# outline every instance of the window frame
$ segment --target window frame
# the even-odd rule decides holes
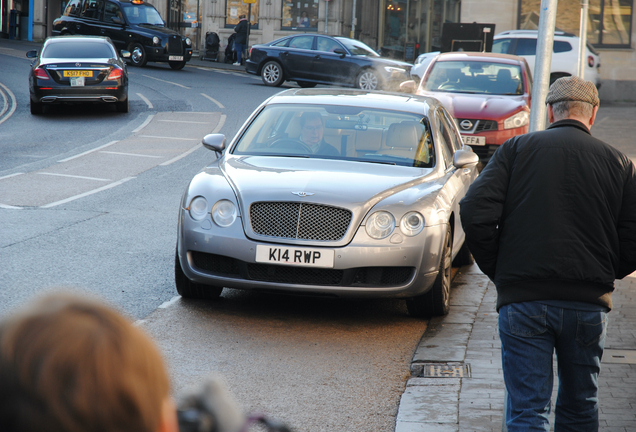
[[[237,17],[244,13],[247,17],[249,23],[250,21],[250,30],[259,30],[259,13],[260,3],[258,2],[252,4],[251,15],[254,16],[254,22],[251,22],[251,17],[247,16],[250,8],[248,4],[243,4],[243,1],[229,0],[225,0],[225,13],[224,24],[223,28],[230,29],[234,29],[239,21]],[[240,8],[237,13],[236,23],[228,22],[231,18],[230,17],[230,7],[235,5],[232,2],[236,3],[236,6]]]
[[[291,11],[291,8],[297,9],[297,7],[285,5],[289,2],[282,1],[281,4],[281,25],[280,30],[290,31],[307,32],[305,33],[314,32],[318,33],[318,25],[320,19],[316,18],[315,27],[302,27],[297,25],[287,26],[284,25],[285,15],[285,8],[288,7]],[[314,3],[317,4],[316,8],[316,12],[319,13],[320,9],[320,3]],[[300,11],[298,16],[302,15],[302,10],[299,9]]]

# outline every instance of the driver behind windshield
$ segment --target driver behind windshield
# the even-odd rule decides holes
[[[316,112],[304,112],[300,118],[301,130],[300,141],[307,145],[311,150],[313,154],[317,154],[331,156],[338,156],[341,154],[335,148],[323,140],[324,121],[322,115]]]

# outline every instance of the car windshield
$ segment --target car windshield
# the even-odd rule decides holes
[[[435,153],[428,121],[419,114],[397,111],[346,106],[286,104],[278,104],[265,107],[252,122],[231,151],[235,155],[252,155],[315,158],[429,168],[435,166]]]
[[[459,93],[491,94],[508,95],[522,95],[525,91],[520,67],[516,65],[484,61],[439,61],[434,63],[430,72],[421,84],[424,90],[429,91]]]
[[[69,39],[61,43],[52,43],[46,45],[42,53],[41,58],[77,59],[86,58],[90,59],[105,58],[112,58],[116,57],[116,53],[110,45],[106,43],[97,41],[73,41]]]
[[[372,57],[380,57],[375,51],[365,44],[359,41],[351,39],[346,38],[342,38],[338,37],[340,38],[335,38],[339,41],[350,51],[352,55],[358,55]]]
[[[143,24],[159,26],[166,26],[158,11],[152,6],[146,4],[140,5],[134,4],[122,5],[125,14],[131,24]]]

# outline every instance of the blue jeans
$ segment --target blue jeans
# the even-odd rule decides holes
[[[245,47],[245,45],[236,43],[235,44],[234,46],[237,53],[237,62],[240,63],[241,63],[243,51]]]
[[[555,413],[554,432],[598,432],[598,378],[605,339],[607,323],[607,312],[568,309],[545,305],[538,302],[526,302],[506,305],[499,309],[499,330],[502,347],[502,364],[507,393],[506,423],[508,432],[527,431],[549,431],[550,402],[553,385],[553,354],[556,350],[559,384]]]

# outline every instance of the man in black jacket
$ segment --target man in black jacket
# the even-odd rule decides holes
[[[247,43],[248,23],[246,15],[239,15],[239,23],[236,25],[234,30],[236,34],[235,38],[234,43],[235,50],[237,54],[237,61],[232,65],[240,66],[241,64],[243,52],[245,48]]]
[[[636,173],[633,163],[623,154],[592,136],[589,131],[596,118],[599,101],[596,86],[577,77],[566,77],[558,80],[551,86],[546,100],[550,125],[548,129],[508,139],[495,153],[461,203],[460,214],[468,246],[481,269],[496,285],[504,378],[508,394],[506,416],[508,431],[547,431],[553,379],[552,355],[557,352],[559,384],[554,431],[598,431],[598,378],[606,331],[606,315],[612,307],[611,295],[615,279],[621,279],[636,270]]]

